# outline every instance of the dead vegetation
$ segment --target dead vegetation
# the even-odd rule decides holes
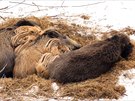
[[[127,70],[135,67],[135,48],[134,48],[132,53],[128,60],[124,60],[124,59],[117,63],[112,70],[107,73],[102,75],[96,79],[92,79],[82,82],[75,83],[63,85],[59,84],[60,88],[57,92],[54,92],[51,86],[51,82],[50,80],[46,80],[35,75],[32,75],[27,77],[23,79],[2,78],[0,80],[0,99],[10,99],[14,99],[20,101],[24,101],[26,96],[30,98],[31,97],[38,99],[42,96],[45,98],[55,98],[59,99],[60,97],[69,96],[79,99],[97,99],[102,98],[117,99],[124,94],[126,90],[125,90],[124,86],[120,85],[117,84],[119,75],[120,75],[123,70]],[[83,45],[85,45],[94,41],[97,41],[96,36],[96,31],[94,32],[92,28],[89,28],[74,24],[71,24],[61,19],[62,20],[57,19],[53,19],[50,17],[37,18],[35,17],[30,17],[26,19],[28,19],[34,21],[39,24],[42,29],[53,27],[59,32],[67,35],[75,40],[79,43]],[[135,30],[129,27],[128,27],[119,31],[103,32],[100,33],[104,36],[102,36],[102,39],[111,35],[118,32],[123,33],[127,33],[128,35],[133,34],[134,34]],[[19,19],[20,18],[12,18],[5,22],[0,24],[0,29],[2,28],[11,26],[16,23]],[[88,36],[84,34],[79,34],[80,32],[85,33],[89,31],[91,34],[91,30],[93,33]],[[34,89],[34,91],[31,90]]]

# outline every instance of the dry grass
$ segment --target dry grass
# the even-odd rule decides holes
[[[91,41],[95,40],[96,36],[94,36],[94,32],[92,28],[85,27],[78,25],[77,25],[73,23],[71,24],[66,21],[67,20],[57,19],[53,19],[50,17],[36,18],[38,17],[31,17],[27,18],[24,19],[28,19],[34,21],[43,29],[45,29],[51,27],[55,28],[57,31],[63,34],[67,35],[83,45],[85,45],[85,44],[90,42]],[[9,27],[15,24],[20,18],[11,18],[5,22],[0,24],[0,28]],[[85,33],[86,34],[87,31],[93,31],[93,34],[86,37]],[[80,35],[79,32],[83,33],[84,35]]]
[[[0,98],[4,99],[9,98],[14,99],[20,101],[24,101],[23,97],[25,96],[32,97],[39,99],[39,96],[43,96],[46,98],[56,97],[55,93],[60,93],[59,97],[70,96],[71,96],[78,99],[86,99],[84,98],[93,99],[106,98],[113,99],[117,99],[122,95],[124,94],[125,90],[126,89],[122,86],[117,84],[120,73],[124,70],[130,69],[135,67],[135,47],[131,55],[128,60],[124,60],[124,59],[117,63],[112,70],[107,73],[102,75],[99,77],[95,79],[87,80],[83,82],[74,83],[70,84],[63,85],[59,84],[60,88],[58,91],[54,93],[51,87],[51,80],[46,80],[35,75],[28,76],[27,78],[22,79],[2,78],[0,80]],[[53,19],[49,17],[38,18],[34,17],[29,17],[31,18],[26,18],[36,22],[40,25],[42,29],[53,27],[59,32],[67,35],[83,45],[85,45],[94,41],[97,41],[95,34],[92,29],[74,24],[70,24],[64,20],[54,19]],[[132,29],[128,27],[119,31],[115,31],[100,33],[104,35],[103,36],[102,38],[106,37],[115,33],[122,33],[133,34],[135,31]],[[0,23],[0,28],[8,27],[11,26],[16,23],[19,19],[20,18],[12,18],[5,22],[1,24]],[[90,33],[91,29],[93,34],[89,35],[90,36],[80,35],[79,32],[84,33],[86,33],[88,30]],[[34,88],[34,92],[30,91]]]

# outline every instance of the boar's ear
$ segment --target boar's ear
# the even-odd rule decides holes
[[[117,41],[115,42],[121,41],[119,39],[119,35],[115,35],[110,38],[108,39],[111,41]]]
[[[18,21],[14,26],[18,27],[23,26],[39,26],[36,22],[27,20],[26,19],[22,19]]]

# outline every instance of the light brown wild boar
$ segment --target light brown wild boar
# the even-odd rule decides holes
[[[11,37],[15,35],[14,30],[14,28],[4,28],[6,29],[2,29],[0,32],[0,77],[4,76],[5,75],[7,77],[12,77],[12,73],[13,69],[15,56],[14,54],[14,50],[11,43]]]
[[[48,70],[48,68],[47,68],[49,64],[55,60],[55,58],[59,57],[59,55],[65,53],[65,52],[69,52],[70,51],[69,47],[66,46],[68,45],[62,44],[64,43],[60,40],[56,38],[52,38],[46,43],[45,48],[45,55],[44,53],[38,62],[36,66],[37,75],[46,79],[50,78],[49,77]]]
[[[18,51],[22,51],[22,49],[26,49],[23,47],[27,47],[27,43],[28,45],[29,41],[33,41],[39,36],[40,36],[41,33],[43,33],[42,29],[38,26],[21,26],[17,28],[16,28],[14,32],[15,32],[15,35],[16,36],[12,37],[12,43],[15,48],[16,46],[15,51],[16,55],[20,52]]]
[[[28,41],[21,46],[16,47],[19,49],[16,50],[20,49],[19,50],[19,52],[17,54],[15,61],[14,73],[14,77],[21,78],[25,77],[32,74],[37,74],[36,68],[37,64],[38,63],[39,63],[40,58],[46,53],[45,46],[49,40],[55,38],[59,39],[61,43],[67,46],[70,50],[73,49],[79,48],[80,46],[79,44],[67,37],[61,34],[56,31],[52,30],[48,30],[46,31],[38,37],[35,39],[34,39],[30,37],[29,37]],[[18,48],[19,47],[21,47],[21,49]]]
[[[12,77],[13,75],[13,69],[15,60],[14,47],[12,44],[11,39],[14,35],[15,35],[14,30],[19,27],[22,26],[26,25],[33,26],[37,25],[37,24],[31,21],[30,21],[23,19],[24,20],[19,20],[15,25],[11,25],[10,27],[0,29],[0,77],[4,76],[8,77]]]

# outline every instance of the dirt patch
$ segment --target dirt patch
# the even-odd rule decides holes
[[[87,81],[75,83],[63,85],[59,84],[60,89],[58,91],[54,92],[51,86],[51,80],[46,80],[35,75],[32,75],[27,77],[23,79],[2,78],[0,80],[0,99],[9,99],[7,100],[14,99],[20,101],[27,100],[24,98],[29,97],[31,97],[36,99],[40,99],[40,97],[49,98],[57,98],[61,97],[70,96],[76,99],[87,99],[85,98],[92,99],[106,98],[113,99],[117,99],[125,93],[125,87],[117,84],[119,75],[120,75],[122,71],[127,70],[133,68],[135,68],[135,48],[134,48],[132,53],[128,60],[124,60],[124,59],[117,63],[108,73],[104,74],[99,77],[95,79],[85,80]],[[33,17],[29,17],[31,18],[26,18],[33,21],[34,21],[40,25],[42,29],[47,29],[45,28],[53,27],[59,32],[63,34],[67,35],[75,40],[81,44],[84,45],[91,43],[98,40],[96,37],[97,32],[93,30],[93,28],[84,27],[79,25],[73,24],[68,23],[66,20],[60,19],[55,19],[48,17],[39,18]],[[117,31],[113,30],[110,32],[101,32],[102,37],[100,38],[103,39],[117,33],[126,33],[129,35],[134,34],[135,30],[129,27]],[[2,28],[11,26],[16,23],[19,19],[20,18],[12,18],[5,22],[0,24],[0,29]],[[87,33],[92,33],[90,34],[86,36]]]

